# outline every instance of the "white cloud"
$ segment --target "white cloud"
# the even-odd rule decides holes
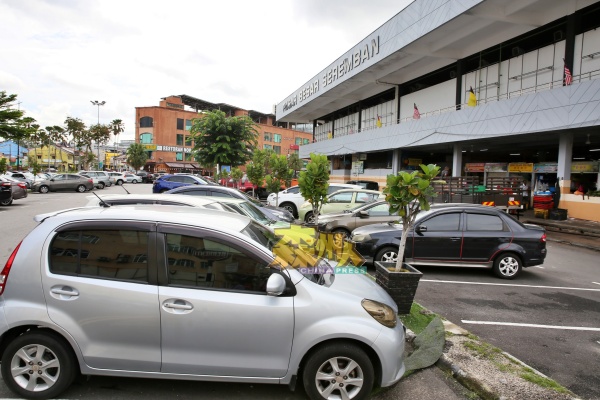
[[[114,119],[123,119],[126,129],[121,139],[133,139],[135,107],[156,105],[163,96],[186,94],[216,103],[226,103],[243,108],[266,112],[334,60],[409,4],[411,0],[325,0],[275,0],[212,2],[189,0],[170,2],[151,0],[106,0],[93,2],[78,0],[5,0],[0,3],[0,37],[5,37],[0,65],[0,89],[17,95],[23,109],[43,126],[62,125],[67,116],[80,118],[87,124],[96,123],[98,110],[89,100],[103,100],[107,103],[100,108],[100,122],[107,123]]]

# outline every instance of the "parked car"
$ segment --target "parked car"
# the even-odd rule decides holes
[[[494,207],[468,204],[434,204],[429,211],[420,211],[406,242],[405,262],[414,265],[426,265],[456,267],[489,268],[500,278],[514,279],[524,268],[543,264],[546,254],[546,233],[543,227],[531,224],[523,224],[511,215]],[[358,228],[352,232],[351,239],[357,250],[368,262],[379,261],[396,261],[402,229],[402,224],[389,223],[369,225]]]
[[[286,210],[281,208],[265,205],[255,198],[250,196],[244,192],[236,189],[215,185],[190,185],[188,186],[182,186],[166,192],[164,193],[173,194],[178,194],[203,197],[204,196],[215,197],[213,198],[227,197],[240,199],[252,202],[257,207],[272,220],[279,220],[291,223],[295,221],[293,215]]]
[[[344,237],[350,237],[352,231],[357,228],[367,225],[378,224],[392,222],[396,222],[401,219],[397,214],[391,215],[389,211],[389,204],[384,200],[379,200],[365,204],[361,204],[352,209],[337,213],[330,213],[319,216],[319,223],[318,225],[319,231],[338,233],[344,235]]]
[[[194,175],[188,174],[167,174],[154,181],[152,189],[153,193],[162,193],[167,191],[181,186],[192,185],[209,185],[206,181]]]
[[[79,174],[93,179],[95,188],[96,187],[99,189],[104,189],[104,187],[109,187],[113,184],[107,172],[103,171],[80,171]]]
[[[276,206],[286,209],[296,218],[298,218],[298,211],[301,205],[306,201],[300,193],[300,188],[296,185],[279,192],[278,194],[274,193],[269,194],[267,198],[267,205]],[[354,185],[333,183],[329,185],[328,194],[330,194],[338,190],[345,189],[360,189],[360,186]]]
[[[379,186],[378,182],[366,180],[352,180],[345,182],[348,184],[355,184],[360,186],[364,189],[374,190],[379,191]]]
[[[126,179],[123,173],[117,172],[108,172],[109,177],[112,183],[116,185],[121,185],[126,182]]]
[[[6,176],[0,176],[0,206],[7,206],[12,204],[14,200],[17,200],[22,198],[26,198],[28,194],[27,187],[26,183],[16,179]]]
[[[68,388],[78,374],[165,378],[291,384],[299,377],[311,399],[321,398],[324,391],[341,398],[366,399],[374,386],[388,387],[399,381],[405,372],[403,360],[405,336],[394,302],[382,288],[363,274],[318,275],[311,270],[296,269],[273,255],[274,234],[244,216],[210,210],[151,206],[119,207],[64,210],[35,217],[40,222],[11,253],[4,268],[0,296],[0,335],[3,339],[2,374],[5,385],[19,397],[49,398],[58,396]],[[41,365],[27,366],[27,359],[40,360]]]
[[[92,190],[94,187],[94,183],[92,178],[76,174],[58,174],[49,179],[35,181],[32,187],[32,190],[40,193],[47,193],[51,191],[71,190],[82,193],[88,190]]]
[[[138,182],[142,182],[142,178],[136,174],[130,173],[124,173],[124,177],[126,182],[129,183],[137,184]]]
[[[217,199],[197,197],[177,196],[170,196],[155,194],[119,194],[117,195],[88,196],[88,202],[85,206],[92,207],[104,207],[128,205],[171,205],[195,207],[204,208],[235,213],[239,212],[217,201]]]
[[[364,189],[343,189],[332,193],[327,196],[327,202],[321,206],[320,214],[325,214],[339,212],[352,209],[359,205],[371,202],[385,197],[381,192]],[[298,210],[299,218],[302,221],[312,224],[316,222],[313,213],[312,204],[307,201],[302,204]]]
[[[16,171],[8,171],[4,174],[11,178],[25,183],[27,188],[28,190],[35,179],[34,175],[28,172]]]
[[[155,181],[154,176],[154,175],[145,171],[139,171],[135,173],[141,180],[142,183],[152,183]]]

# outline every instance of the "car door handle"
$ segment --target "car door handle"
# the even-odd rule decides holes
[[[193,307],[190,305],[186,304],[182,304],[167,302],[166,302],[162,305],[166,308],[176,309],[181,310],[191,310]]]
[[[70,290],[63,288],[62,289],[58,288],[52,288],[51,291],[52,293],[61,295],[72,296],[77,296],[80,294],[75,290]]]
[[[459,241],[463,238],[459,237],[451,237],[450,240],[455,241]]]

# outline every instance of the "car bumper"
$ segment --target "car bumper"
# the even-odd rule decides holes
[[[382,370],[380,383],[381,387],[388,387],[398,382],[404,374],[405,370],[404,358],[405,344],[405,330],[403,325],[399,322],[395,328],[384,328],[381,333],[372,345],[380,356]]]
[[[370,242],[357,242],[349,241],[354,247],[357,252],[364,258],[366,263],[372,264],[374,260],[374,255],[375,257],[374,250],[375,250],[372,243]]]

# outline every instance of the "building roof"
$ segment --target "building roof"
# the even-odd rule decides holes
[[[202,111],[209,111],[217,109],[222,111],[230,115],[234,115],[236,111],[247,111],[249,116],[253,119],[257,117],[274,116],[274,114],[267,114],[252,110],[248,110],[225,103],[214,103],[210,102],[187,95],[183,94],[177,97],[180,97],[185,105],[192,108],[197,112]]]

